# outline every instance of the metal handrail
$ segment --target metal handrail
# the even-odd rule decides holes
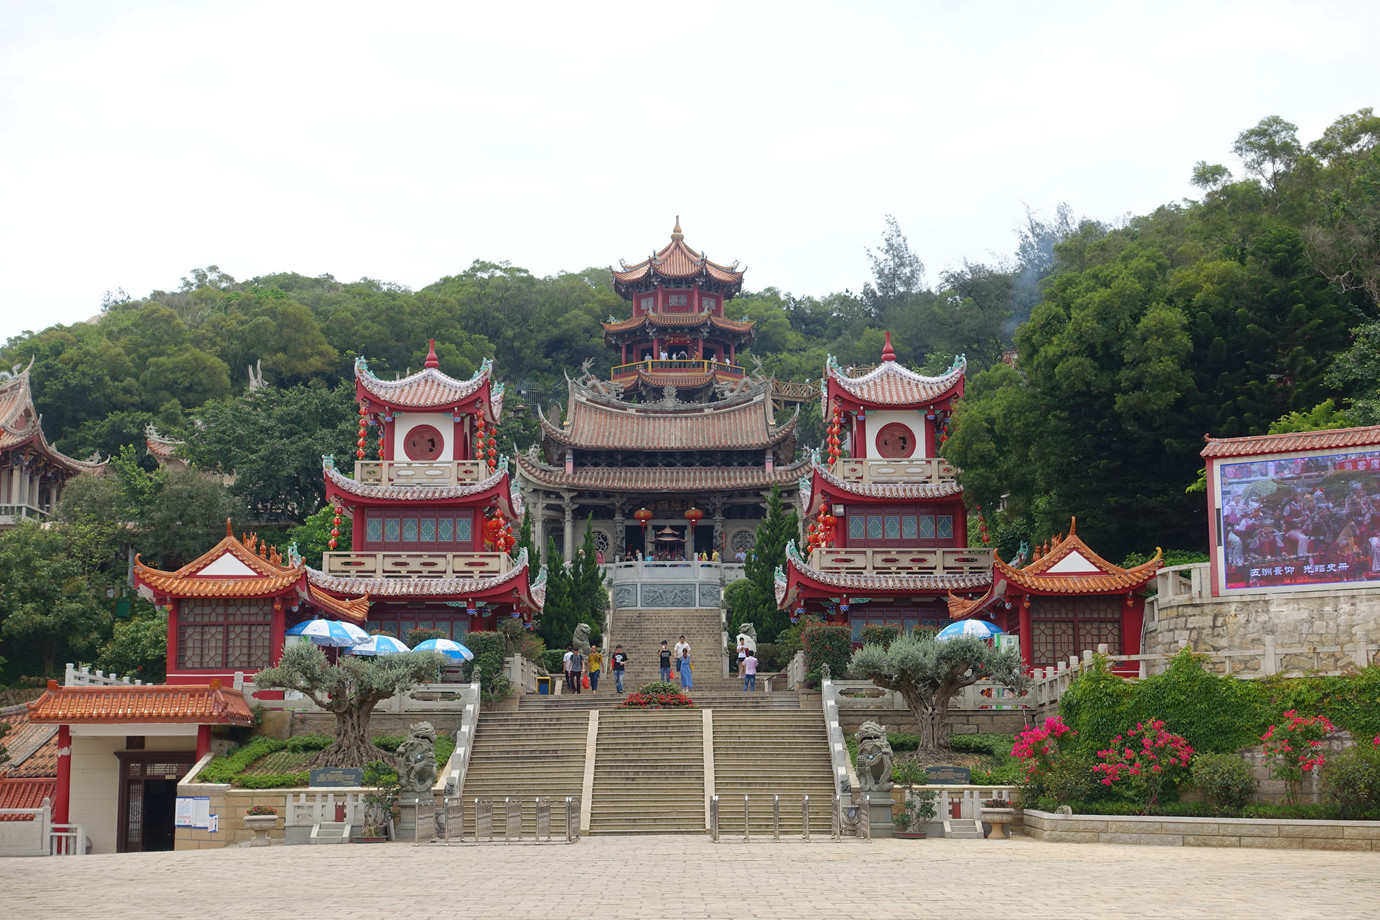
[[[711,840],[717,843],[719,840],[719,796],[716,794],[710,798],[710,832]]]
[[[413,845],[418,846],[422,843],[424,822],[430,828],[425,841],[430,842],[435,839],[436,823],[435,795],[420,796],[415,803],[414,839]]]
[[[443,798],[443,818],[442,837],[444,845],[448,846],[452,838],[464,843],[464,802],[463,797],[456,795],[448,795]],[[478,839],[476,835],[476,844]]]

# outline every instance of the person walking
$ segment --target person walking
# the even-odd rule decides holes
[[[598,683],[603,662],[601,653],[598,647],[594,647],[591,651],[588,660],[587,670],[592,694],[597,693]]]
[[[571,660],[574,649],[573,645],[568,645],[563,657],[563,676],[565,685],[567,690],[573,690],[570,679],[570,670]]]
[[[673,657],[678,662],[682,656],[682,653],[690,651],[690,646],[684,635],[680,635],[679,640],[673,648]]]
[[[660,677],[662,682],[670,682],[671,676],[672,653],[668,647],[667,641],[662,640],[659,653]]]
[[[750,692],[755,690],[757,669],[759,662],[754,652],[749,651],[747,657],[744,659],[742,667],[744,692]]]
[[[690,651],[688,645],[683,649],[679,662],[681,687],[685,690],[693,689],[692,667],[690,657]]]
[[[740,673],[743,673],[743,664],[749,654],[749,650],[746,644],[746,639],[741,635],[738,640],[738,646],[736,652],[736,663],[735,670]]]
[[[612,665],[616,688],[616,692],[620,694],[624,693],[624,671],[628,658],[620,643],[615,648],[612,658]]]
[[[569,677],[572,689],[574,693],[579,694],[582,692],[582,680],[584,668],[584,658],[578,649],[574,649],[571,656]]]

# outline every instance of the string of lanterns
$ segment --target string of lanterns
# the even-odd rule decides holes
[[[496,508],[486,520],[484,525],[487,536],[487,542],[500,552],[509,552],[516,544],[516,539],[513,535],[511,525],[500,508]]]
[[[358,460],[363,460],[366,454],[365,446],[366,447],[368,431],[368,406],[367,402],[361,401],[359,408],[357,447],[356,455]]]
[[[487,460],[487,465],[491,474],[495,471],[497,462],[497,424],[490,425],[486,423],[483,413],[483,407],[480,403],[476,417],[475,426],[474,454],[476,459]]]
[[[980,504],[976,508],[980,541],[985,546],[990,545],[991,539],[986,521]]]
[[[827,450],[829,466],[833,467],[841,456],[841,446],[842,442],[841,435],[843,430],[842,411],[841,406],[835,405],[827,431]]]
[[[336,550],[338,543],[338,539],[340,535],[340,528],[342,521],[342,505],[338,502],[333,505],[334,510],[330,535],[328,545],[331,550]]]

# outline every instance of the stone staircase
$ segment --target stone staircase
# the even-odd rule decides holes
[[[632,690],[645,683],[659,679],[658,652],[663,639],[673,648],[681,634],[685,635],[690,644],[695,689],[742,689],[737,677],[724,678],[722,670],[723,638],[720,611],[716,608],[690,609],[647,609],[627,608],[614,611],[607,646],[610,656],[615,645],[621,643],[630,658],[625,677],[625,689]],[[613,684],[610,671],[605,677],[611,689]],[[672,680],[677,681],[674,670]]]
[[[698,709],[704,709],[760,712],[797,711],[801,708],[798,694],[793,691],[770,693],[745,693],[740,689],[701,690],[697,687],[687,694],[695,701]],[[627,697],[604,691],[601,679],[601,691],[595,695],[587,691],[579,695],[565,694],[554,696],[526,694],[519,698],[519,712],[563,712],[616,709]]]
[[[752,835],[769,835],[772,831],[773,796],[780,795],[781,835],[799,836],[802,832],[802,796],[809,795],[811,834],[829,834],[833,781],[826,731],[821,713],[817,710],[794,711],[761,711],[718,709],[713,711],[714,763],[715,791],[720,800],[720,835],[742,835],[744,823],[743,795],[749,795]]]
[[[702,710],[613,711],[600,712],[594,771],[590,834],[658,834],[703,833],[705,829],[705,767]]]
[[[565,797],[582,795],[590,714],[586,711],[563,711],[559,712],[480,713],[463,789],[467,832],[473,833],[473,800],[477,797],[518,797],[522,800],[524,836],[535,836],[535,798],[543,795],[553,800],[553,828],[560,822],[556,815],[565,813],[556,807]],[[501,835],[502,830],[496,808],[495,831]]]

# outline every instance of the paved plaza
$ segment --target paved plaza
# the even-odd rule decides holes
[[[977,840],[873,841],[710,841],[704,837],[588,837],[576,845],[360,846],[241,848],[175,853],[0,860],[0,903],[5,917],[56,920],[63,918],[195,918],[199,920],[270,918],[357,920],[444,918],[543,918],[723,918],[727,920],[841,918],[1011,918],[1017,920],[1088,918],[1213,918],[1337,920],[1380,917],[1380,857],[1371,852],[1287,851],[1055,844],[1020,838],[1007,842]]]

